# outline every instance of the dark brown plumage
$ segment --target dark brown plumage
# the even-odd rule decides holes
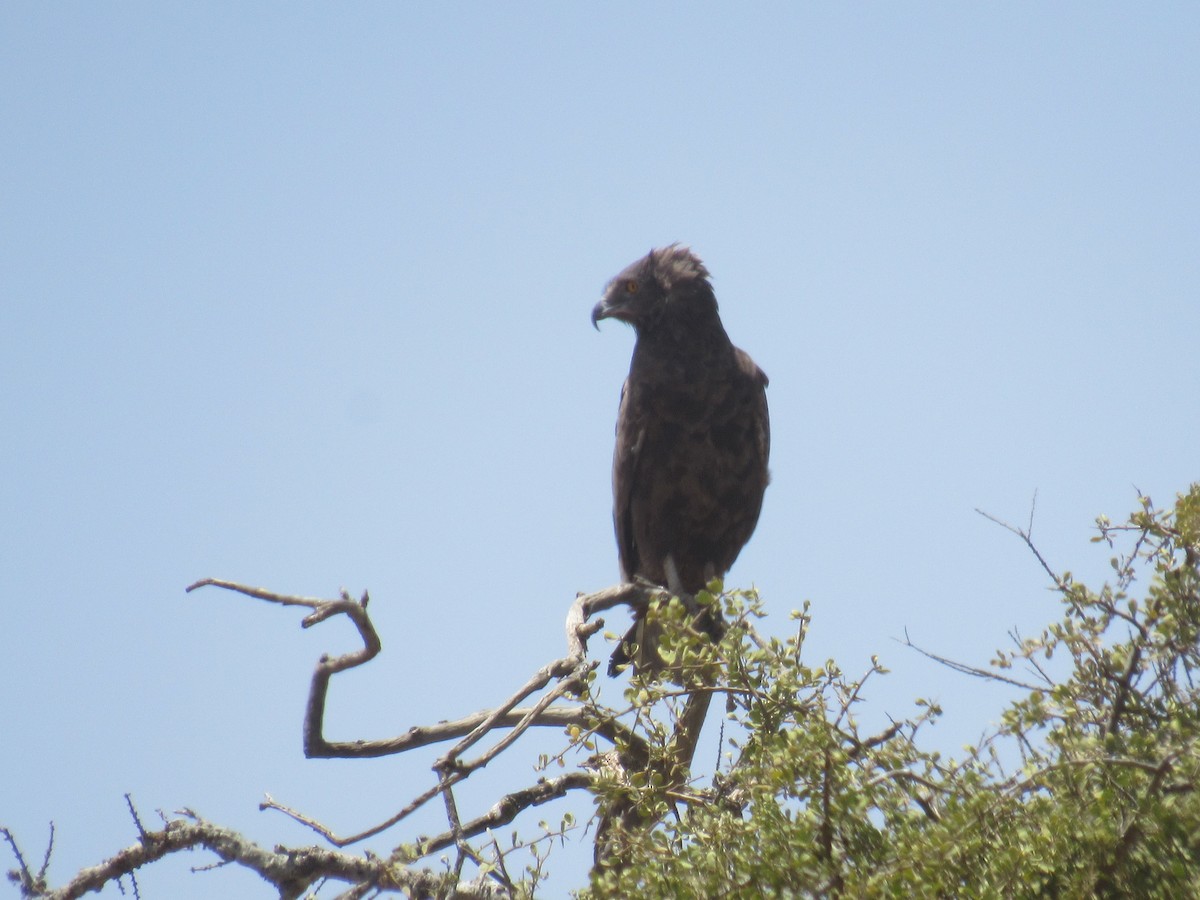
[[[604,318],[617,318],[633,326],[637,334],[629,375],[622,390],[613,467],[614,520],[622,578],[628,582],[639,576],[680,595],[694,595],[715,577],[724,576],[755,529],[768,479],[769,421],[765,390],[769,380],[750,357],[731,343],[720,320],[707,269],[689,249],[674,245],[651,252],[613,278],[592,313],[593,324]],[[630,660],[628,645],[653,643],[635,624],[612,656],[610,674]],[[651,647],[639,646],[636,661],[644,665]],[[719,625],[712,619],[708,629],[719,635]]]

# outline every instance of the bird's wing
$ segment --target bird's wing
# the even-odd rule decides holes
[[[613,515],[622,579],[628,583],[639,570],[639,563],[632,516],[633,498],[637,489],[637,478],[638,464],[644,430],[644,424],[634,421],[631,386],[628,377],[622,388],[616,428],[616,437],[613,464]]]
[[[769,479],[770,426],[766,390],[769,385],[769,378],[754,362],[751,357],[739,348],[734,348],[739,368],[750,377],[757,386],[755,408],[753,414],[753,422],[755,430],[755,447],[762,480],[761,484],[764,491]]]

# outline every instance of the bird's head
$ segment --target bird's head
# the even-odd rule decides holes
[[[710,310],[715,314],[718,307],[709,280],[709,273],[702,263],[688,248],[673,244],[665,248],[652,250],[649,254],[631,264],[609,282],[600,301],[592,310],[592,322],[597,327],[600,319],[615,318],[634,326],[639,332],[652,327],[666,314],[672,313],[692,315],[701,310]]]

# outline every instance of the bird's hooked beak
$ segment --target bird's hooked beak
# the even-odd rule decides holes
[[[594,327],[598,330],[600,320],[612,317],[624,320],[625,317],[621,315],[623,308],[621,304],[612,302],[610,295],[606,294],[604,298],[594,306],[591,315],[591,320]]]
[[[603,318],[607,317],[609,313],[605,300],[602,300],[593,307],[591,314],[591,320],[594,327],[598,332],[599,329],[599,321]]]

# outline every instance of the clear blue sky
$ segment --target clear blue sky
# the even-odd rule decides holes
[[[869,691],[865,719],[910,714],[914,697],[939,697],[948,717],[925,737],[951,754],[998,718],[1004,694],[938,668],[895,642],[904,632],[936,651],[983,663],[1014,626],[1030,633],[1058,613],[1033,557],[974,508],[1024,523],[1036,489],[1035,538],[1052,565],[1101,578],[1108,560],[1087,541],[1093,516],[1131,510],[1138,487],[1164,504],[1200,475],[1200,6],[1192,4],[704,4],[10,4],[0,7],[0,593],[1,822],[17,830],[28,856],[40,859],[48,819],[59,825],[52,875],[58,881],[134,840],[121,794],[131,792],[146,817],[186,806],[265,842],[309,843],[315,836],[255,807],[265,791],[349,833],[386,817],[429,783],[431,754],[378,762],[306,762],[299,746],[303,703],[315,657],[355,645],[344,623],[301,632],[298,614],[215,591],[184,596],[187,583],[211,575],[309,595],[370,588],[385,655],[335,684],[329,707],[332,737],[379,737],[490,705],[563,650],[562,621],[572,597],[616,580],[608,485],[613,423],[633,335],[614,322],[594,332],[587,317],[606,279],[649,248],[678,240],[692,245],[710,267],[728,331],[770,374],[774,478],[759,527],[729,581],[761,588],[779,631],[805,598],[813,602],[812,654],[860,671],[877,652],[894,673]],[[143,897],[269,896],[249,874],[186,875],[198,856],[142,874]],[[474,795],[475,811],[532,776],[521,749]],[[550,896],[581,883],[584,854],[562,853]]]

